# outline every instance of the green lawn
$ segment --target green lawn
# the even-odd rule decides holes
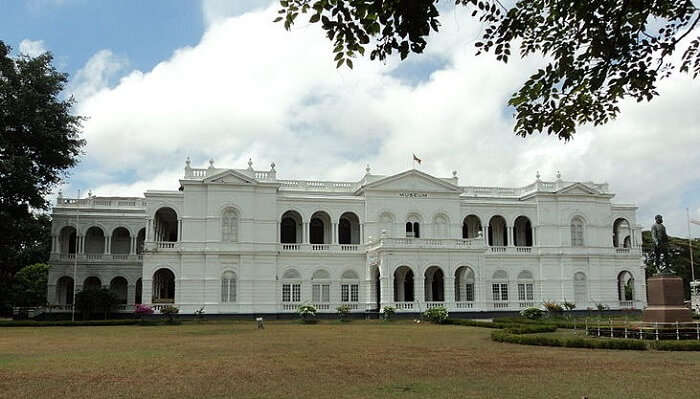
[[[210,397],[311,397],[437,397],[484,398],[527,397],[598,398],[631,397],[637,398],[690,397],[698,393],[697,378],[700,373],[700,352],[621,351],[534,347],[490,342],[489,335],[494,330],[457,326],[439,326],[406,322],[355,321],[351,323],[323,322],[317,325],[305,325],[289,322],[266,322],[266,330],[257,330],[253,322],[209,322],[174,326],[148,326],[0,328],[0,398],[121,397],[195,398]]]

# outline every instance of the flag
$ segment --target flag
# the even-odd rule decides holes
[[[422,160],[418,158],[415,154],[416,153],[411,154],[413,155],[413,160],[417,162],[419,163],[417,164],[421,164],[422,162]]]

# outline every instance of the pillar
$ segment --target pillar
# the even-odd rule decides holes
[[[131,255],[135,255],[136,253],[136,245],[137,237],[130,237],[130,249],[129,254]]]
[[[338,244],[339,239],[338,236],[338,223],[332,223],[332,244]]]
[[[84,241],[84,236],[80,235],[82,236],[76,236],[76,240],[78,241],[79,245],[78,244],[79,250],[79,254],[83,254],[84,252],[84,245],[85,239]]]
[[[364,237],[364,223],[360,223],[360,232],[359,243],[362,244],[365,242]]]
[[[508,243],[507,241],[507,246],[512,247],[514,246],[514,230],[513,226],[507,226],[507,237]]]
[[[111,252],[111,237],[109,236],[105,236],[105,242],[103,254],[110,254]]]
[[[454,277],[448,274],[444,274],[444,299],[446,308],[451,308],[450,304],[454,303],[455,299],[455,281]]]
[[[182,218],[178,218],[177,233],[178,242],[184,241],[182,239],[183,224],[183,222]]]
[[[303,243],[305,244],[309,244],[310,240],[309,223],[310,222],[304,222],[303,227]]]
[[[425,274],[423,273],[414,272],[414,301],[416,304],[425,302],[426,295],[425,288]],[[419,306],[413,309],[421,310],[421,307]]]
[[[134,305],[135,303],[135,288],[136,288],[135,284],[128,284],[127,289],[127,304],[130,305]]]

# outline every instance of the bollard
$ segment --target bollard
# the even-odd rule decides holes
[[[679,340],[680,340],[679,333],[679,323],[680,322],[676,321],[676,339]]]
[[[696,340],[700,340],[700,325],[697,321],[696,324]]]
[[[655,340],[657,341],[659,340],[658,323],[659,322],[655,322]]]
[[[639,339],[642,340],[643,338],[642,327],[639,327]]]
[[[264,322],[263,317],[257,317],[256,320],[257,324],[257,328],[260,329],[264,329]]]
[[[611,338],[615,337],[614,336],[613,333],[613,328],[611,319],[609,318],[610,337]]]

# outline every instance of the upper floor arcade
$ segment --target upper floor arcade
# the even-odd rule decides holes
[[[574,252],[615,249],[618,254],[637,252],[631,249],[641,247],[641,226],[636,225],[636,206],[613,204],[606,184],[538,180],[522,188],[460,186],[455,172],[451,178],[438,178],[417,170],[410,170],[391,176],[373,175],[368,169],[360,180],[353,183],[292,180],[279,180],[273,163],[269,171],[255,171],[249,162],[249,169],[218,169],[211,163],[208,169],[193,169],[188,161],[179,191],[147,191],[144,198],[92,197],[80,200],[59,198],[55,211],[53,253],[68,258],[74,253],[95,259],[121,259],[122,255],[137,256],[144,250],[202,250],[275,250],[283,252],[361,252],[380,243],[388,247],[439,247],[483,249],[490,253],[533,254],[532,248],[572,248]],[[74,224],[79,213],[83,219],[78,227]]]

